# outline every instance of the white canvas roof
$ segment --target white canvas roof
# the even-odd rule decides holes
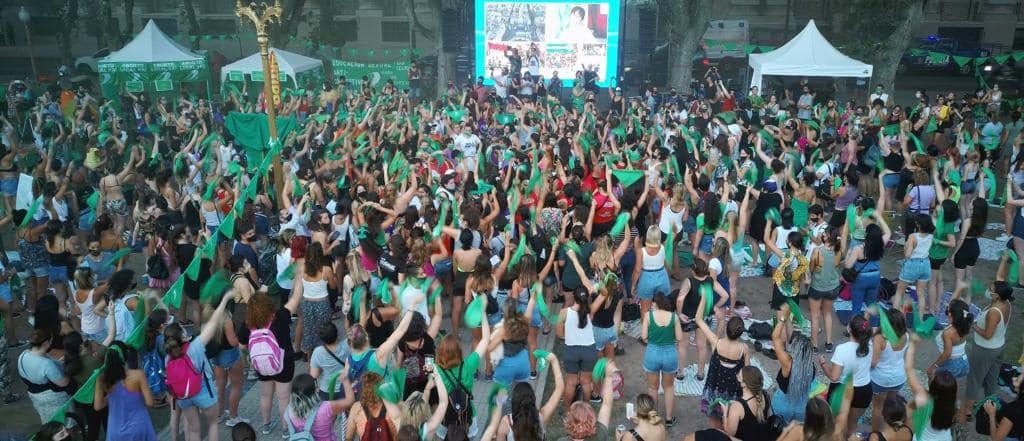
[[[205,60],[204,57],[195,53],[171,39],[161,31],[154,21],[150,20],[142,31],[130,42],[121,49],[100,60],[101,63],[148,63]]]
[[[275,55],[280,72],[290,76],[294,81],[297,73],[305,72],[323,67],[321,60],[274,48],[270,48],[269,51]],[[221,81],[224,81],[228,73],[232,71],[238,71],[248,74],[255,72],[262,72],[262,61],[259,52],[222,67],[221,72]]]
[[[750,85],[760,87],[764,75],[823,77],[849,77],[864,78],[871,77],[873,69],[872,65],[861,62],[843,54],[829,43],[818,30],[813,20],[810,20],[804,29],[786,44],[770,52],[761,54],[750,54],[748,62],[753,71]]]

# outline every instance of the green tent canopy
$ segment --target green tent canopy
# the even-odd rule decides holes
[[[152,19],[138,35],[121,49],[98,61],[98,68],[102,93],[105,98],[116,99],[123,90],[130,88],[137,92],[145,91],[154,94],[171,94],[179,90],[182,83],[205,83],[208,97],[210,75],[208,63],[205,55],[196,53],[174,41],[161,31]]]

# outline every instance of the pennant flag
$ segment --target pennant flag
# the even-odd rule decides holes
[[[744,45],[744,52],[748,55],[752,53],[757,49],[757,45],[751,44],[748,44]]]
[[[162,299],[163,303],[174,308],[180,308],[182,299],[183,287],[185,281],[185,277],[178,277],[178,278],[165,294]]]
[[[132,248],[128,247],[124,247],[115,252],[109,257],[104,261],[103,265],[106,267],[113,266],[123,258],[127,256],[133,252]]]
[[[772,51],[776,48],[775,47],[766,45],[760,45],[759,47],[758,45],[758,50],[762,53],[764,53]]]
[[[846,390],[847,387],[852,384],[853,379],[852,374],[848,374],[842,384],[832,392],[829,398],[829,402],[833,415],[839,415]]]
[[[483,319],[483,300],[484,296],[478,295],[471,302],[467,307],[464,316],[464,324],[469,328],[476,328],[480,327]]]
[[[31,222],[35,215],[41,207],[43,201],[43,197],[39,195],[33,202],[28,209],[23,220],[20,225],[21,229],[25,227]]]
[[[878,313],[880,321],[880,326],[883,337],[892,345],[895,346],[899,344],[900,337],[894,329],[888,317],[887,311],[879,309]]]
[[[1020,51],[1011,54],[1014,60],[1018,62],[1024,59],[1024,52]]]
[[[1006,63],[1007,61],[1010,57],[1010,55],[1006,54],[1002,55],[1000,55],[992,57],[996,62],[996,63],[1001,65]]]
[[[100,374],[101,374],[105,368],[101,367],[95,369],[88,379],[79,388],[72,397],[75,402],[87,405],[92,405],[94,400],[95,384]]]
[[[955,55],[952,57],[958,66],[962,67],[966,65],[968,63],[972,61],[973,60],[969,57],[963,56],[957,56]]]
[[[676,258],[673,248],[674,248],[674,242],[675,234],[674,227],[670,227],[665,244],[666,268],[672,269],[674,266]]]
[[[526,240],[526,235],[521,233],[519,243],[513,254],[510,259],[509,263],[509,267],[517,265],[523,256],[524,256],[527,249]]]
[[[544,370],[548,365],[547,356],[550,355],[550,352],[540,349],[536,349],[533,353],[537,362],[537,368],[538,372]]]
[[[1013,285],[1019,284],[1019,256],[1012,250],[1008,249],[1004,251],[1004,256],[1008,259],[1007,263],[1008,267],[1007,282]]]
[[[364,285],[360,284],[353,289],[351,300],[352,310],[354,318],[358,322],[359,320],[359,310],[361,306],[364,302],[363,297],[365,296],[366,288]]]
[[[224,270],[219,270],[213,274],[209,280],[203,285],[200,291],[200,302],[202,303],[213,304],[219,301],[220,297],[231,284],[230,278]]]
[[[920,154],[926,154],[922,141],[915,135],[911,132],[908,132],[907,135],[911,140],[915,144],[916,152]]]
[[[222,234],[228,239],[235,239],[234,235],[235,229],[236,213],[233,209],[222,221],[219,227],[218,231]]]
[[[924,130],[925,135],[926,134],[936,132],[938,129],[938,125],[936,120],[934,117],[930,117],[928,122]]]
[[[614,238],[618,236],[623,233],[628,224],[630,217],[630,213],[624,211],[618,215],[615,223],[609,232],[609,235]]]
[[[605,376],[605,372],[607,364],[609,360],[605,357],[601,357],[595,364],[592,371],[592,379],[595,384],[600,384],[603,380]]]
[[[927,403],[914,411],[913,418],[913,427],[916,433],[923,433],[926,424],[930,424],[931,418],[934,411],[934,400],[930,398],[925,402]]]

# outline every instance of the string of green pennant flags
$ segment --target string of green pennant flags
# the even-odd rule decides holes
[[[930,60],[935,64],[943,64],[947,63],[951,60],[961,67],[974,63],[974,65],[979,67],[990,61],[999,65],[1005,64],[1011,57],[1016,63],[1024,59],[1024,51],[1018,51],[1006,54],[981,57],[971,57],[955,55],[942,52],[919,49],[911,49],[907,52],[912,56],[928,56]]]
[[[272,163],[272,159],[281,149],[280,142],[272,142],[269,150],[263,161],[251,176],[249,181],[231,211],[212,234],[202,248],[198,250],[195,256],[184,272],[162,297],[161,304],[180,309],[185,278],[197,281],[202,258],[212,259],[219,241],[217,236],[221,234],[233,240],[236,217],[241,215],[246,201],[255,199],[258,188],[259,179],[266,176]],[[88,379],[70,397],[49,420],[62,423],[66,420],[66,413],[74,401],[86,405],[92,404],[97,379],[107,366],[104,364],[94,370]],[[126,338],[124,343],[138,350],[144,343],[147,316],[149,312],[144,301],[138,304],[135,312],[136,326]],[[222,272],[214,275],[201,287],[200,302],[209,302],[217,297],[231,284]]]

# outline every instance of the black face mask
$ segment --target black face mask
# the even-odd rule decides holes
[[[101,251],[99,250],[92,250],[91,249],[90,254],[94,256],[98,256],[101,255]]]

